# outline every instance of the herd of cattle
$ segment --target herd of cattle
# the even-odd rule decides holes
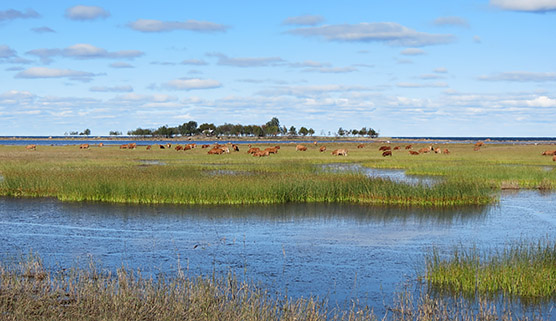
[[[214,145],[202,144],[200,147],[204,149],[209,148],[207,154],[215,155],[228,154],[232,151],[239,152],[240,150],[239,145],[230,143],[226,144],[215,143]],[[440,147],[427,146],[414,151],[412,145],[407,145],[403,148],[411,155],[418,155],[428,153],[444,154],[447,155],[451,152],[445,147],[442,151]],[[248,149],[247,153],[255,157],[263,157],[278,153],[280,146],[269,147],[262,150],[258,147],[254,147],[250,144],[247,144]],[[393,156],[393,151],[402,150],[402,146],[396,146],[392,147],[388,145],[382,145],[378,150],[382,153],[382,157]],[[177,151],[186,151],[196,148],[197,144],[193,143],[185,145],[177,145],[173,148]],[[157,147],[160,149],[172,149],[172,143],[167,144],[147,145],[145,150],[150,150]],[[335,156],[348,156],[348,149],[334,149],[331,154]],[[135,149],[139,146],[136,143],[120,144],[119,149]],[[552,160],[556,162],[556,150],[547,150],[542,153],[543,156],[553,156]],[[474,151],[479,151],[482,147],[486,146],[484,142],[478,142],[474,144]],[[319,152],[325,152],[327,149],[326,145],[318,146],[316,141],[312,144],[318,148]],[[304,152],[308,150],[306,146],[298,144],[295,151]],[[36,144],[31,144],[26,146],[26,150],[36,150]],[[79,145],[79,149],[89,149],[90,144],[86,143]],[[365,147],[365,144],[359,144],[356,148],[361,149]],[[96,145],[100,147],[104,146],[103,142]]]

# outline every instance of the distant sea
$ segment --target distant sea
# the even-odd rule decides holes
[[[219,139],[189,140],[188,138],[176,137],[170,140],[166,139],[140,138],[125,136],[96,136],[92,137],[76,136],[0,136],[0,145],[26,145],[30,144],[43,145],[52,145],[56,146],[65,145],[75,145],[84,143],[93,144],[97,144],[101,142],[106,145],[118,145],[132,143],[134,142],[140,145],[165,144],[169,142],[176,144],[194,143],[201,144],[205,144],[229,142],[237,144],[262,144],[295,143],[308,144],[317,141],[321,143],[343,142],[348,143],[360,142],[365,143],[370,141],[367,139],[352,137],[345,139],[334,137],[311,137],[299,138],[295,140],[288,140],[287,138],[274,140],[270,138],[260,139],[253,138],[253,139],[246,138],[238,139],[224,137]],[[556,137],[418,137],[400,136],[398,137],[379,137],[376,141],[386,142],[391,140],[400,143],[428,143],[432,144],[453,143],[473,143],[479,141],[483,141],[487,143],[502,144],[556,144]]]

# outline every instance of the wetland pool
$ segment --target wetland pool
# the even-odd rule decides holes
[[[0,257],[5,263],[31,251],[39,255],[49,269],[66,268],[77,265],[87,267],[90,259],[113,271],[122,266],[141,270],[143,274],[155,276],[162,273],[172,277],[179,266],[190,276],[234,273],[240,278],[247,277],[275,293],[287,294],[295,298],[314,295],[340,305],[356,300],[380,313],[391,303],[394,292],[405,282],[415,282],[417,273],[424,271],[424,256],[434,245],[442,255],[448,255],[458,245],[488,249],[502,248],[511,241],[556,238],[556,193],[541,194],[535,191],[502,192],[499,203],[489,206],[435,209],[365,206],[346,204],[288,204],[265,206],[158,206],[60,202],[54,199],[0,197]]]

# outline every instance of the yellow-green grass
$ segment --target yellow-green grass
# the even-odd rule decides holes
[[[385,162],[376,148],[355,149],[356,144],[331,144],[327,152],[320,153],[317,146],[309,145],[309,150],[305,152],[295,151],[295,144],[283,144],[278,154],[260,158],[248,155],[244,148],[239,152],[221,155],[208,155],[206,149],[197,148],[187,151],[153,149],[149,151],[142,145],[136,150],[120,150],[117,146],[93,147],[87,150],[79,150],[77,146],[39,146],[37,151],[28,151],[20,146],[0,146],[0,174],[4,177],[0,183],[0,195],[15,196],[51,197],[69,201],[100,201],[130,203],[217,204],[261,204],[295,202],[352,202],[356,203],[434,206],[445,206],[469,204],[485,204],[492,201],[491,189],[485,184],[459,178],[443,180],[433,186],[405,184],[381,179],[372,179],[359,172],[333,173],[322,170],[321,164],[345,162]],[[338,147],[347,148],[351,151],[348,157],[331,156],[330,150]],[[155,162],[163,165],[151,165]],[[258,145],[264,147],[271,145]]]
[[[271,320],[306,320],[310,321],[343,320],[357,321],[361,320],[390,320],[394,321],[409,320],[423,321],[427,320],[528,320],[514,312],[481,299],[478,307],[461,300],[453,301],[433,298],[422,291],[420,296],[414,297],[412,291],[406,290],[399,293],[391,304],[386,303],[387,313],[379,317],[370,309],[355,302],[351,305],[342,307],[330,304],[326,300],[314,296],[293,298],[277,293],[273,293],[249,281],[239,281],[234,275],[189,276],[181,270],[172,276],[143,277],[140,271],[134,271],[122,267],[114,273],[94,264],[84,269],[78,268],[62,269],[50,271],[45,268],[38,256],[27,256],[10,264],[0,263],[0,319],[10,321],[43,320],[214,320],[240,321]],[[544,320],[537,316],[534,320]]]
[[[480,251],[475,247],[468,249],[461,247],[457,249],[447,258],[442,258],[436,250],[426,257],[426,270],[425,277],[429,285],[433,288],[467,296],[484,295],[492,296],[501,294],[511,297],[517,297],[530,302],[543,301],[554,298],[556,294],[556,244],[547,239],[536,242],[521,242],[511,244],[501,251]]]

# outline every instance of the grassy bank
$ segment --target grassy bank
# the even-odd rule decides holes
[[[69,201],[99,201],[129,203],[206,204],[261,204],[295,202],[348,202],[370,204],[436,206],[446,206],[472,204],[485,204],[492,201],[491,188],[486,184],[463,178],[446,179],[433,186],[405,184],[381,179],[372,179],[359,172],[333,172],[322,170],[322,164],[345,162],[362,162],[373,160],[378,165],[385,161],[373,146],[359,150],[350,144],[329,145],[329,149],[343,147],[350,148],[350,155],[346,157],[334,157],[328,152],[320,153],[317,146],[310,146],[307,152],[295,152],[295,145],[284,144],[278,154],[260,158],[246,154],[244,150],[223,155],[207,155],[206,149],[197,148],[186,152],[171,150],[146,150],[144,146],[134,150],[121,150],[115,146],[80,150],[75,146],[54,147],[50,146],[40,146],[37,151],[26,151],[22,146],[0,146],[0,174],[4,177],[0,183],[0,195],[12,196],[51,197]]]
[[[502,294],[512,297],[518,297],[526,301],[543,301],[556,297],[556,244],[549,240],[543,240],[536,242],[522,242],[509,245],[501,251],[480,251],[475,248],[467,249],[460,248],[455,250],[449,258],[441,258],[436,251],[426,258],[426,280],[434,288],[455,293],[461,293],[467,296],[482,295],[497,295]]]
[[[505,312],[482,300],[476,307],[463,301],[451,302],[431,298],[425,294],[415,298],[409,291],[400,293],[388,309],[387,314],[379,317],[367,308],[354,305],[346,308],[332,307],[324,301],[314,297],[295,299],[280,295],[273,295],[249,282],[240,282],[232,276],[218,277],[186,277],[180,272],[170,278],[160,277],[156,280],[142,277],[140,273],[121,268],[114,275],[92,264],[87,270],[75,269],[48,272],[37,257],[31,257],[9,265],[0,263],[0,319],[5,320],[227,320],[315,320],[463,320],[529,320],[524,317],[519,317],[510,309]]]

